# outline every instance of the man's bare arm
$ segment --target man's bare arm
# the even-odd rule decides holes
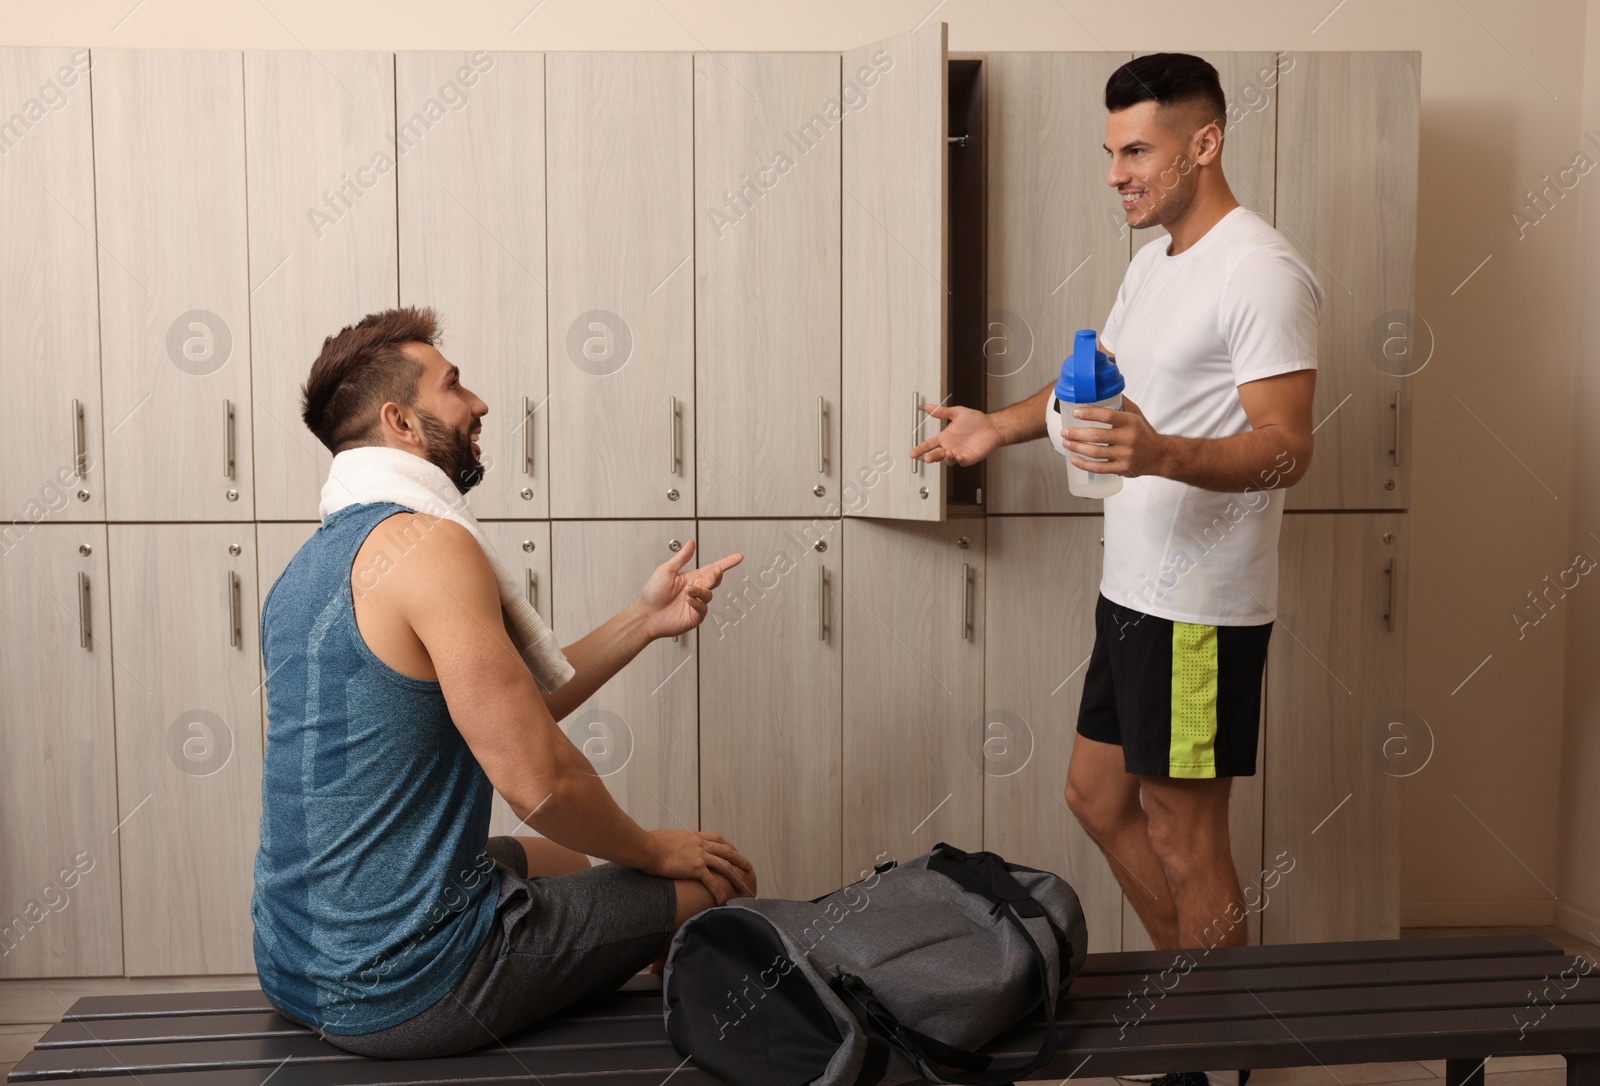
[[[407,558],[403,577],[385,578],[399,614],[420,640],[437,674],[452,719],[496,790],[505,798],[516,816],[542,835],[571,849],[665,877],[698,879],[721,901],[726,896],[716,885],[718,875],[737,886],[752,865],[720,836],[693,831],[646,831],[621,810],[587,760],[557,726],[504,626],[494,574],[480,546],[463,527],[442,521],[424,533]]]
[[[698,549],[692,538],[673,556],[652,571],[636,601],[564,651],[576,674],[555,691],[544,694],[545,702],[555,720],[561,720],[591,696],[655,638],[678,635],[697,627],[707,612],[714,591],[726,571],[742,561],[743,555],[735,552],[699,568],[688,565]]]
[[[1129,476],[1160,475],[1204,489],[1223,492],[1243,492],[1246,488],[1271,489],[1295,485],[1309,467],[1313,447],[1312,405],[1315,383],[1315,370],[1299,370],[1238,385],[1239,397],[1253,429],[1221,439],[1190,438],[1156,433],[1135,403],[1125,398],[1122,411],[1084,407],[1079,418],[1112,423],[1110,430],[1073,426],[1063,429],[1063,445],[1077,455],[1072,462],[1094,473],[1111,473]]]
[[[554,721],[562,720],[591,696],[639,654],[651,641],[645,630],[645,618],[639,605],[633,604],[618,613],[584,637],[562,650],[575,671],[573,677],[554,691],[544,693],[543,699]]]

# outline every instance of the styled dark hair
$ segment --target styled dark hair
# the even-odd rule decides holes
[[[436,347],[439,336],[438,318],[432,308],[405,307],[377,312],[327,338],[302,388],[302,418],[316,437],[334,454],[346,448],[376,443],[376,413],[386,401],[412,406],[423,367],[400,350],[404,344],[415,341]]]
[[[1154,100],[1162,107],[1202,102],[1215,123],[1225,126],[1227,106],[1217,71],[1210,63],[1193,55],[1178,53],[1157,53],[1138,57],[1120,66],[1108,79],[1105,91],[1105,106],[1110,113],[1123,110],[1143,101]]]

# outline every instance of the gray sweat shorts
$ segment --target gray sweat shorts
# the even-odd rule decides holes
[[[491,837],[484,848],[502,876],[494,925],[461,980],[436,1003],[398,1025],[359,1035],[321,1034],[330,1043],[361,1056],[407,1059],[459,1054],[505,1038],[582,999],[614,990],[666,952],[676,913],[675,882],[610,862],[558,877],[526,877],[526,853],[513,837]]]

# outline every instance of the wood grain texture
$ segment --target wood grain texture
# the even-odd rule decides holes
[[[703,827],[725,835],[755,864],[762,896],[811,899],[839,887],[841,862],[842,623],[842,521],[836,520],[702,521],[700,543],[711,556],[742,552],[745,561],[727,573],[700,631],[700,777]]]
[[[1400,775],[1408,770],[1385,757],[1388,722],[1405,707],[1405,566],[1408,528],[1404,514],[1286,514],[1283,519],[1278,613],[1269,651],[1265,744],[1264,864],[1293,860],[1261,918],[1265,943],[1397,937],[1399,927],[1400,877]],[[1392,599],[1396,611],[1392,631],[1383,619]]]
[[[550,528],[547,521],[481,521],[480,528],[511,569],[517,572],[526,590],[531,575],[531,602],[548,623],[551,617],[552,590],[551,569]],[[497,792],[493,800],[490,835],[539,836],[535,831],[520,822],[504,799]]]
[[[1094,644],[1094,612],[1100,584],[1102,517],[995,517],[988,524],[986,598],[987,602],[983,741],[984,760],[984,847],[1022,864],[1056,872],[1072,884],[1085,911],[1092,952],[1122,949],[1122,893],[1108,862],[1066,806],[1064,792],[1089,654]]]
[[[1078,329],[1104,326],[1129,260],[1130,233],[1106,181],[1104,85],[1111,73],[1131,56],[1125,53],[989,53],[984,65],[990,102],[988,328],[984,356],[990,410],[1011,406],[1056,380]],[[1100,502],[1070,495],[1065,460],[1045,439],[1003,448],[988,460],[985,507],[991,512],[1099,512]]]
[[[301,420],[301,388],[326,338],[370,313],[394,307],[397,300],[394,56],[377,52],[253,50],[243,54],[249,238],[250,326],[254,429],[257,453],[256,516],[263,520],[315,519],[331,455]]]
[[[698,446],[695,435],[694,310],[693,69],[690,54],[642,53],[560,53],[547,56],[550,415],[551,516],[562,517],[693,517]],[[677,400],[678,437],[672,441],[672,398]]]
[[[118,784],[126,973],[133,976],[249,972],[254,968],[249,909],[259,831],[262,763],[260,674],[254,526],[221,524],[113,524],[109,528]],[[238,574],[241,645],[230,645],[229,573]],[[203,722],[192,722],[195,712],[210,714]]]
[[[1284,54],[1280,64],[1277,226],[1317,276],[1326,296],[1318,343],[1316,454],[1312,468],[1287,497],[1288,509],[1403,508],[1409,506],[1409,406],[1401,407],[1399,464],[1395,458],[1395,395],[1409,401],[1413,386],[1404,377],[1426,361],[1411,352],[1432,346],[1429,334],[1412,335],[1406,330],[1414,307],[1420,107],[1420,54],[1413,52]]]
[[[703,516],[817,516],[838,509],[840,388],[840,132],[829,116],[841,110],[840,58],[831,54],[718,54],[695,56],[695,163],[696,339],[698,511]],[[819,429],[819,396],[825,403],[825,427]]]
[[[548,438],[545,223],[545,64],[541,53],[429,53],[398,53],[395,59],[400,141],[400,296],[404,304],[435,306],[444,326],[440,351],[462,370],[462,382],[489,404],[480,439],[486,476],[469,498],[478,517],[541,518],[548,514],[549,481]],[[532,421],[524,422],[524,397],[530,402]],[[532,466],[525,459],[525,442],[531,446]],[[442,112],[430,103],[451,103]]]
[[[985,522],[976,520],[921,524],[846,519],[844,533],[844,728],[843,732],[844,880],[852,881],[877,861],[915,857],[942,841],[973,851],[984,840],[984,777],[981,761],[985,628]],[[968,629],[963,638],[963,565]]]
[[[699,825],[696,630],[674,642],[669,638],[652,642],[622,671],[561,722],[564,732],[586,753],[621,806],[645,828],[696,829]],[[694,539],[694,521],[555,521],[551,525],[553,628],[564,645],[573,643],[634,601],[652,570],[673,555],[668,542]]]
[[[87,50],[0,48],[0,96],[9,114],[0,127],[0,318],[8,329],[7,394],[0,406],[0,512],[7,524],[104,520],[105,508],[97,304],[93,150]],[[73,400],[83,403],[84,475],[78,476]],[[49,87],[50,106],[38,98]]]
[[[842,304],[843,469],[847,476],[887,451],[894,465],[867,516],[905,520],[942,520],[945,514],[945,467],[913,463],[908,452],[937,423],[916,416],[914,395],[933,405],[948,395],[947,66],[946,25],[938,23],[844,53],[844,78],[870,68],[881,73],[864,107],[843,113]]]
[[[246,181],[242,56],[234,51],[96,50],[92,70],[107,502],[108,519],[248,521],[253,518],[250,304],[247,258]],[[234,478],[224,474],[227,401],[235,407]]]
[[[120,975],[123,968],[119,852],[114,830],[118,820],[112,689],[111,615],[105,525],[39,525],[0,561],[0,613],[6,616],[7,649],[0,656],[0,721],[4,722],[6,753],[0,768],[0,978]],[[80,573],[88,576],[89,645],[84,648],[80,616]]]

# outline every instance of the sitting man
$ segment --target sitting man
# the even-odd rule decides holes
[[[407,308],[376,313],[326,339],[303,390],[305,423],[335,455],[322,497],[323,522],[269,591],[261,619],[268,713],[261,831],[252,908],[255,959],[263,992],[283,1014],[360,1055],[406,1058],[459,1053],[500,1039],[581,998],[610,990],[664,955],[673,931],[694,913],[757,889],[752,865],[724,837],[690,830],[644,830],[617,805],[591,765],[556,725],[655,638],[679,635],[698,626],[724,570],[742,560],[737,553],[700,570],[686,569],[692,542],[651,574],[636,602],[563,651],[484,541],[463,497],[485,472],[474,440],[487,408],[438,350],[434,312]],[[488,837],[492,787],[540,837]]]

